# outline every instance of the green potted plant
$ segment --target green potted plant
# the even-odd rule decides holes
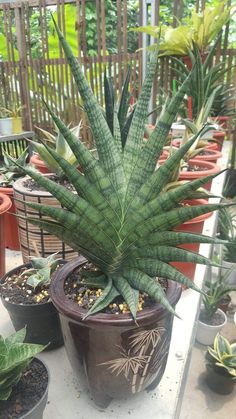
[[[13,324],[15,330],[21,330],[26,324],[27,328],[26,339],[28,342],[47,345],[47,349],[54,349],[62,345],[63,341],[58,314],[51,301],[49,288],[51,279],[54,272],[63,263],[53,254],[46,258],[39,257],[31,258],[31,262],[17,267],[6,273],[0,280],[0,295],[2,303],[7,310]]]
[[[4,153],[4,159],[3,163],[0,168],[0,192],[5,194],[9,196],[12,202],[11,210],[5,214],[5,219],[6,223],[5,234],[5,246],[12,250],[19,250],[20,248],[18,229],[18,224],[15,215],[16,210],[15,206],[15,202],[13,196],[13,185],[15,181],[21,177],[24,177],[25,174],[22,168],[27,165],[28,153],[27,147],[20,156],[16,159]],[[15,165],[16,162],[19,166]]]
[[[0,276],[5,274],[5,231],[6,225],[5,218],[7,211],[11,208],[12,204],[10,198],[6,195],[0,192]]]
[[[215,279],[206,281],[205,286],[205,293],[202,298],[203,305],[200,311],[196,338],[198,342],[205,345],[209,345],[213,344],[216,335],[222,328],[227,322],[227,318],[224,312],[219,308],[222,302],[222,299],[226,296],[232,291],[236,291],[236,286],[233,286],[228,283],[228,280],[231,274],[236,268],[236,263],[231,268],[225,271],[222,271],[222,267],[219,268],[218,274]]]
[[[58,128],[70,146],[83,170],[83,175],[52,149],[46,146],[75,188],[77,195],[42,175],[28,168],[24,171],[57,198],[63,208],[57,208],[27,201],[26,205],[30,210],[37,209],[41,218],[28,216],[27,221],[60,237],[85,257],[68,263],[57,272],[51,286],[51,298],[60,314],[67,352],[75,371],[80,370],[80,361],[84,365],[92,397],[99,406],[107,406],[112,398],[126,397],[147,388],[154,388],[159,382],[164,371],[168,355],[175,306],[180,296],[182,285],[198,290],[190,280],[170,265],[172,261],[183,260],[212,265],[211,261],[204,257],[175,247],[184,242],[215,242],[211,237],[171,231],[174,227],[194,217],[221,208],[221,203],[179,208],[178,203],[215,175],[186,184],[167,193],[162,192],[172,173],[173,167],[177,165],[196,137],[181,148],[156,171],[156,162],[162,150],[189,80],[185,81],[160,118],[147,142],[142,143],[147,120],[149,100],[157,63],[157,53],[152,60],[136,106],[124,148],[122,146],[118,123],[113,135],[79,65],[61,32],[56,25],[57,33],[80,93],[90,124],[98,155],[96,159],[51,110],[47,108]]]
[[[23,130],[22,125],[22,121],[21,112],[23,108],[24,110],[24,106],[17,106],[15,102],[10,108],[1,108],[2,112],[5,113],[11,121],[11,132],[8,133],[11,134],[17,134],[22,132]],[[2,121],[0,121],[0,129],[1,131],[1,127]]]
[[[4,339],[0,334],[0,345],[1,349],[0,366],[0,413],[2,418],[15,418],[19,419],[28,418],[41,419],[47,402],[48,394],[48,390],[49,374],[47,368],[43,362],[34,357],[46,347],[29,343],[24,343],[26,331],[24,328]]]
[[[236,263],[236,214],[234,209],[225,208],[219,215],[218,230],[219,237],[224,240],[228,242],[223,246],[223,250],[221,252],[222,266],[223,264],[222,270],[228,271],[232,266],[232,265]],[[228,279],[228,283],[232,285],[236,286],[236,271],[233,269]],[[223,202],[235,202],[235,200],[228,200],[224,199]]]
[[[206,366],[207,370],[206,381],[211,390],[217,393],[227,395],[225,394],[229,394],[233,391],[236,380],[236,343],[230,343],[226,338],[222,336],[218,333],[215,338],[213,348],[209,346],[206,356]]]
[[[4,136],[7,135],[11,135],[13,130],[12,125],[12,119],[13,118],[9,117],[9,114],[5,108],[0,108],[0,135]]]

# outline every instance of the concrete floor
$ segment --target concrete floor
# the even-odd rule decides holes
[[[236,385],[234,392],[230,395],[227,396],[217,395],[210,390],[206,385],[204,379],[205,372],[204,357],[206,351],[205,347],[197,343],[193,347],[191,360],[187,377],[186,387],[183,397],[182,407],[180,415],[180,419],[222,419],[222,417],[229,419],[236,419]],[[223,331],[223,334],[230,340],[236,340],[236,327],[233,321],[233,312],[236,308],[236,291],[232,295],[233,311],[228,317],[228,322]],[[19,265],[22,261],[21,256],[19,252],[7,251],[6,258],[7,270]],[[48,416],[52,419],[57,419],[57,417]],[[90,419],[89,416],[83,419]],[[77,419],[81,419],[79,415]]]

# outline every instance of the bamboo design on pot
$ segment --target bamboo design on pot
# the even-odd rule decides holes
[[[127,380],[131,379],[131,388],[133,394],[141,391],[149,379],[150,371],[156,375],[156,377],[162,365],[162,361],[165,357],[167,353],[167,348],[165,351],[168,341],[165,327],[162,325],[152,329],[143,329],[132,334],[129,338],[129,343],[127,349],[120,347],[120,357],[100,364],[98,365],[106,365],[110,371],[117,376],[123,374]]]

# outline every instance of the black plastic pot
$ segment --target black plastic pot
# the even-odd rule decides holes
[[[224,372],[222,368],[214,368],[207,364],[206,367],[207,371],[206,378],[206,382],[210,389],[214,392],[219,394],[226,395],[230,394],[233,391],[236,381],[232,379],[229,375],[224,374]]]
[[[98,406],[106,407],[113,398],[125,398],[145,389],[153,389],[159,384],[164,372],[168,356],[171,337],[173,317],[162,305],[155,303],[149,307],[137,313],[137,323],[135,323],[130,314],[116,314],[98,313],[85,320],[82,319],[86,311],[65,295],[64,286],[65,280],[72,272],[85,263],[85,258],[79,258],[74,261],[67,263],[63,268],[56,272],[51,285],[51,298],[60,314],[66,350],[73,369],[81,381],[83,374],[81,376],[81,366],[84,370],[92,398]],[[168,280],[167,297],[170,303],[175,306],[181,295],[181,286]],[[125,367],[127,361],[127,369]]]
[[[41,304],[33,304],[29,305],[23,304],[18,304],[7,301],[1,296],[1,299],[3,304],[7,310],[16,332],[26,326],[26,336],[25,341],[27,342],[41,344],[45,345],[48,344],[47,350],[55,349],[63,345],[63,340],[59,317],[57,312],[51,301]],[[27,268],[31,266],[30,264],[25,264],[15,268],[7,273],[2,277],[1,282],[5,282],[5,278],[13,275],[22,268]]]
[[[44,370],[45,371],[43,375],[46,375],[47,379],[47,384],[45,389],[42,394],[41,398],[38,401],[28,412],[23,414],[19,416],[16,416],[20,419],[43,419],[43,414],[47,403],[48,395],[49,380],[50,376],[49,375],[49,371],[46,365],[40,360],[36,358],[34,358],[31,364],[33,365],[37,364],[41,364],[41,366]],[[16,403],[18,403],[18,399],[14,397],[13,400],[5,401],[1,401],[0,404],[0,418],[3,418],[1,414],[2,411],[4,411],[5,403],[9,404],[13,403],[13,409]],[[29,381],[31,379],[28,379],[28,383],[28,387],[31,387],[33,381]],[[37,378],[40,380],[41,376]],[[21,389],[24,389],[23,385]],[[33,395],[33,392],[30,393]],[[5,415],[4,415],[4,419],[5,419]]]

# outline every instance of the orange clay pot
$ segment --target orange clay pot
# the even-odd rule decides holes
[[[5,274],[5,233],[6,221],[5,216],[6,212],[11,208],[12,203],[10,199],[7,195],[0,193],[0,277]]]
[[[212,216],[212,212],[199,216],[182,224],[174,229],[176,231],[181,231],[194,233],[201,234],[203,229],[204,223],[205,220]],[[196,264],[191,262],[172,262],[171,265],[173,266],[190,279],[193,281],[196,267]],[[198,243],[187,243],[189,244],[180,245],[179,247],[190,251],[198,253],[200,244]],[[189,205],[203,205],[208,203],[208,201],[203,199],[193,199],[191,200],[186,200],[182,202]]]
[[[34,165],[41,173],[48,173],[50,172],[46,165],[43,161],[39,156],[38,154],[33,154],[30,159],[30,163]]]
[[[5,217],[5,247],[10,249],[13,250],[20,250],[19,236],[18,231],[18,224],[16,216],[14,214],[16,213],[14,200],[13,195],[13,188],[11,187],[0,187],[0,192],[6,195],[10,198],[12,204],[10,209],[11,210],[6,212]]]

